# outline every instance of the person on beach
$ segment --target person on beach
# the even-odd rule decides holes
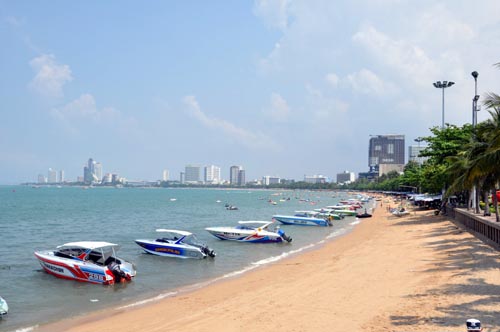
[[[466,324],[467,332],[474,331],[482,331],[481,324],[481,323],[479,320],[475,319],[468,319],[466,322]]]

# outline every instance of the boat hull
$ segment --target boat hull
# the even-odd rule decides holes
[[[219,228],[213,227],[215,228],[205,228],[209,233],[222,240],[227,240],[240,242],[253,243],[278,243],[283,242],[283,238],[279,235],[275,233],[267,232],[245,232],[237,229]]]
[[[331,223],[327,220],[319,218],[300,217],[294,216],[288,216],[276,215],[272,218],[284,224],[289,225],[312,226],[331,226]]]
[[[202,259],[208,256],[200,250],[202,249],[196,247],[186,246],[171,244],[148,240],[135,240],[136,244],[137,244],[147,253],[160,256],[182,258],[189,258]]]

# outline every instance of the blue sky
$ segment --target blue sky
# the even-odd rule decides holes
[[[132,180],[157,180],[165,168],[175,180],[186,164],[216,165],[222,168],[222,176],[227,179],[231,165],[243,165],[249,180],[268,175],[299,179],[306,175],[321,174],[332,178],[344,170],[359,172],[367,171],[369,134],[405,134],[407,145],[413,144],[416,137],[430,135],[429,128],[441,125],[441,92],[431,85],[438,80],[451,80],[457,84],[445,91],[445,122],[460,125],[471,121],[471,101],[474,94],[474,82],[470,72],[479,71],[478,93],[500,92],[500,71],[492,65],[500,61],[500,2],[483,0],[478,4],[469,1],[331,0],[185,1],[134,2],[130,1],[0,1],[0,184],[35,181],[38,174],[47,174],[48,168],[64,169],[68,180],[76,180],[89,156],[101,162],[105,173],[113,172]],[[488,119],[485,109],[478,114],[479,121]]]

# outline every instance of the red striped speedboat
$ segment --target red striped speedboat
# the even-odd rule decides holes
[[[134,265],[122,259],[117,257],[115,252],[120,247],[116,244],[96,241],[83,241],[79,242],[72,242],[59,246],[54,250],[42,250],[33,252],[46,272],[59,278],[99,284],[110,285],[118,282],[129,281],[137,274]]]

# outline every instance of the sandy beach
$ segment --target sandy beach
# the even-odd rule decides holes
[[[373,218],[363,219],[354,231],[319,248],[250,272],[238,277],[215,283],[197,290],[181,292],[177,296],[138,307],[101,312],[40,327],[38,331],[95,332],[118,331],[122,332],[153,331],[338,331],[465,331],[465,319],[470,318],[480,319],[487,332],[500,330],[500,253],[442,216],[434,216],[433,211],[414,211],[409,215],[399,218],[387,212],[385,203],[375,209]]]

